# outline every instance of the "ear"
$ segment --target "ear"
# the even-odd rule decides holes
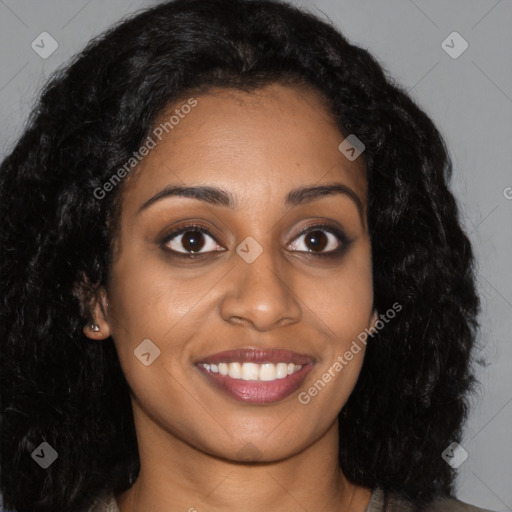
[[[102,286],[96,290],[95,296],[92,300],[90,306],[90,313],[92,318],[92,322],[89,322],[83,329],[84,334],[89,338],[95,340],[102,340],[108,338],[111,334],[109,322],[108,303],[108,299],[106,291]]]
[[[86,319],[83,329],[84,334],[90,339],[99,340],[105,339],[111,335],[110,325],[109,327],[108,300],[106,290],[97,283],[93,285],[84,272],[81,272],[74,286],[73,294],[78,300],[82,318]]]

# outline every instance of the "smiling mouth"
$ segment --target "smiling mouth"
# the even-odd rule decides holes
[[[229,362],[231,363],[222,362],[217,364],[202,363],[201,365],[210,373],[217,373],[221,375],[228,376],[233,379],[248,381],[274,381],[278,379],[282,379],[299,371],[303,365],[297,365],[291,362],[269,363],[264,363],[260,364],[249,362]]]
[[[284,399],[299,389],[315,362],[313,357],[282,349],[275,349],[269,350],[248,348],[222,352],[207,357],[195,364],[196,368],[207,378],[207,382],[217,389],[238,401],[255,404],[273,403]]]

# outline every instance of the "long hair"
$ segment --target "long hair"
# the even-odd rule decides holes
[[[90,43],[70,64],[56,73],[45,88],[21,138],[0,167],[0,340],[1,486],[5,506],[20,512],[84,511],[96,495],[105,491],[120,492],[130,487],[140,468],[128,386],[111,339],[92,343],[81,330],[91,318],[82,298],[109,279],[123,183],[100,200],[95,194],[143,143],[162,109],[191,93],[222,87],[251,91],[270,83],[305,84],[320,92],[344,137],[354,133],[367,147],[362,155],[368,184],[368,219],[372,248],[374,306],[382,313],[398,302],[403,308],[386,326],[369,338],[365,360],[356,387],[340,414],[340,465],[347,478],[354,483],[395,492],[415,503],[427,502],[437,495],[453,496],[454,471],[440,456],[450,442],[460,440],[473,385],[472,352],[478,324],[479,301],[475,291],[474,261],[469,240],[462,230],[456,203],[448,185],[452,167],[444,141],[431,120],[366,51],[354,45],[328,23],[287,4],[269,0],[177,0],[158,5],[127,19]],[[59,456],[46,470],[35,463],[32,453],[45,441]]]

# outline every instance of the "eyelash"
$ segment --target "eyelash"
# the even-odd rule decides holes
[[[313,231],[319,230],[328,232],[332,234],[338,239],[339,247],[326,253],[316,253],[312,251],[296,251],[317,257],[328,258],[333,258],[340,257],[348,248],[352,242],[342,230],[328,223],[317,223],[301,230],[292,241],[293,242],[303,235]],[[202,253],[182,253],[166,247],[169,242],[180,235],[189,231],[198,231],[209,236],[217,243],[218,243],[215,237],[210,230],[199,224],[191,223],[165,235],[160,244],[161,248],[174,256],[187,259],[197,259],[215,252],[225,252],[223,251],[209,251]]]

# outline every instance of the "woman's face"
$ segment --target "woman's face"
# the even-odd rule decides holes
[[[252,93],[217,88],[188,102],[191,108],[182,108],[186,100],[161,115],[151,136],[158,144],[145,156],[126,184],[111,283],[108,290],[108,314],[101,336],[112,335],[132,393],[136,430],[192,446],[198,450],[233,460],[277,460],[297,453],[321,438],[335,423],[357,380],[363,360],[364,344],[350,359],[345,357],[359,334],[374,322],[370,239],[366,225],[366,181],[361,160],[349,161],[337,148],[344,138],[327,113],[318,95],[312,91],[274,84]],[[210,187],[217,191],[193,197],[170,193],[170,187]],[[316,187],[342,185],[329,194]],[[157,126],[168,121],[167,131]],[[196,226],[174,233],[190,224]]]

